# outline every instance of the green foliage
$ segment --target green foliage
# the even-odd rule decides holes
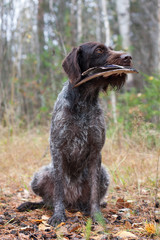
[[[50,118],[50,112],[52,111],[53,105],[61,88],[65,78],[64,74],[62,71],[61,63],[63,58],[60,47],[56,45],[55,47],[50,41],[48,44],[48,49],[44,49],[41,53],[38,59],[36,54],[32,54],[30,53],[26,55],[26,57],[22,63],[22,79],[16,78],[12,79],[14,86],[15,91],[19,91],[20,96],[24,100],[21,102],[22,108],[26,110],[25,115],[22,111],[19,117],[25,123],[27,118],[32,125],[39,124],[43,124],[43,122]],[[12,104],[14,108],[18,100],[15,98]]]
[[[102,226],[104,230],[105,233],[106,231],[106,223],[104,218],[102,214],[103,213],[96,213],[95,218],[98,223],[98,224]]]
[[[132,136],[136,136],[136,141],[140,142],[143,138],[145,140],[148,147],[160,146],[159,136],[158,131],[156,131],[160,129],[160,86],[159,82],[160,80],[160,76],[145,76],[145,85],[144,89],[140,92],[136,91],[136,89],[133,89],[129,92],[120,93],[117,98],[117,119],[118,123],[115,129],[115,125],[113,122],[111,105],[108,99],[108,120],[110,126],[107,132],[108,135],[112,136],[118,132],[124,135],[126,134]]]
[[[127,92],[125,93],[120,95],[118,103],[119,118],[119,122],[120,122],[124,121],[125,125],[129,123],[129,130],[131,126],[133,128],[134,121],[133,120],[139,121],[143,120],[147,122],[151,123],[151,125],[155,125],[159,130],[160,126],[160,96],[159,94],[160,90],[160,85],[159,83],[160,79],[160,75],[159,78],[151,76],[146,76],[145,81],[145,86],[142,92],[137,92],[134,88],[131,92]]]
[[[86,237],[86,240],[89,240],[90,238],[91,233],[92,219],[90,218],[88,218],[86,225],[85,233]]]

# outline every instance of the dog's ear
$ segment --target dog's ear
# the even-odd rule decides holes
[[[80,47],[78,48],[73,48],[72,50],[64,60],[62,64],[62,66],[64,70],[68,76],[71,83],[74,84],[81,80],[81,70],[79,64],[80,53],[81,51]]]

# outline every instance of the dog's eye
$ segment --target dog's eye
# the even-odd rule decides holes
[[[97,48],[96,51],[96,53],[101,54],[105,51],[101,48]]]

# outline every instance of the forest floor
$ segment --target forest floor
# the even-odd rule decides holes
[[[20,213],[16,209],[18,205],[26,201],[37,201],[40,199],[31,192],[29,185],[33,174],[40,166],[50,163],[50,156],[48,148],[48,129],[29,130],[24,132],[12,132],[0,127],[0,239],[4,240],[11,239],[62,239],[66,240],[71,239],[96,239],[101,240],[110,239],[114,240],[123,239],[160,239],[160,182],[157,169],[159,154],[157,149],[153,147],[152,148],[146,147],[145,142],[141,139],[136,138],[128,139],[120,134],[107,138],[102,154],[103,158],[103,163],[108,167],[111,178],[111,184],[106,199],[107,205],[102,208],[103,215],[107,220],[107,224],[101,219],[98,220],[98,224],[93,224],[89,217],[85,216],[80,212],[70,212],[66,211],[67,221],[59,225],[55,228],[48,225],[47,220],[52,214],[52,210],[43,209]]]

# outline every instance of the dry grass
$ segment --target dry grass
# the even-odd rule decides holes
[[[157,166],[158,157],[158,149],[156,146],[151,149],[147,148],[145,143],[145,139],[137,139],[137,136],[133,136],[132,138],[123,135],[119,136],[116,134],[111,138],[107,138],[105,146],[103,150],[103,160],[109,168],[111,174],[113,179],[113,183],[124,187],[128,187],[135,186],[139,188],[142,186],[151,187],[155,186]]]
[[[103,149],[102,154],[103,162],[109,169],[112,180],[111,189],[116,186],[123,188],[130,188],[135,187],[141,190],[141,187],[154,188],[156,184],[156,177],[158,154],[158,150],[156,146],[154,148],[150,149],[146,147],[145,139],[138,136],[138,134],[132,138],[124,137],[123,132],[119,133],[119,128],[113,133],[112,137],[106,139],[106,143]],[[29,182],[34,172],[41,166],[50,162],[50,156],[49,149],[47,152],[49,133],[49,128],[47,129],[42,128],[37,130],[30,130],[23,132],[17,131],[11,134],[8,129],[1,128],[0,141],[0,170],[1,174],[0,178],[0,182],[3,183],[3,187],[8,186],[16,187],[20,186],[25,187],[29,186]]]
[[[0,182],[3,183],[3,187],[9,186],[11,187],[15,186],[16,187],[28,187],[32,176],[35,171],[40,167],[48,162],[49,162],[49,156],[42,157],[44,154],[48,145],[48,132],[43,129],[35,130],[30,130],[23,132],[18,132],[11,134],[8,129],[1,129],[0,144],[0,170],[1,174],[0,178]]]

